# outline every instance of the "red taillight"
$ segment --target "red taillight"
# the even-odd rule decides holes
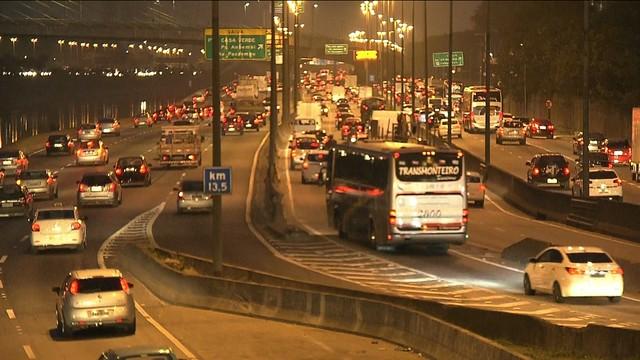
[[[82,154],[82,150],[77,150],[76,154],[78,155],[76,156],[80,156]]]
[[[569,176],[570,174],[570,169],[567,167],[566,166],[563,170],[563,174],[566,176]]]
[[[462,221],[464,224],[468,223],[468,219],[469,211],[468,209],[463,209],[463,212]]]
[[[45,145],[48,149],[49,148],[51,147],[51,144],[48,140]]]
[[[55,179],[51,177],[47,178],[47,183],[48,185],[52,185],[55,181]]]
[[[128,294],[129,292],[129,285],[126,279],[124,278],[120,278],[120,283],[123,291]]]
[[[309,165],[307,161],[304,161],[302,167],[303,165],[303,169],[308,169]]]
[[[142,166],[141,164],[140,170],[139,170],[141,174],[146,174],[148,171],[147,167],[143,164]]]
[[[311,142],[311,147],[315,149],[315,148],[319,148],[320,144],[317,142],[313,142],[312,144]]]
[[[116,168],[115,173],[118,177],[119,176],[123,175],[123,169],[121,168]]]
[[[584,275],[585,273],[586,272],[582,269],[580,269],[572,267],[565,267],[566,270],[568,274],[573,275]]]
[[[89,190],[89,186],[85,184],[81,184],[83,183],[79,184],[79,186],[78,191],[81,192],[88,192]]]
[[[547,126],[548,130],[554,130],[554,125],[551,124]]]
[[[532,172],[532,173],[534,176],[538,176],[540,174],[540,170],[538,168],[534,168]]]
[[[32,230],[32,232],[39,232],[40,230],[40,225],[38,223],[34,223],[31,228]]]
[[[622,186],[622,179],[618,179],[620,178],[616,179],[613,180],[614,184],[616,184],[618,186]]]
[[[139,121],[136,117],[134,120],[135,125],[136,124],[140,123],[139,122]]]
[[[115,192],[117,185],[115,183],[111,183],[109,186],[109,192]]]
[[[76,221],[71,224],[71,229],[74,230],[79,230],[81,228],[81,224],[80,223]]]
[[[79,284],[78,280],[73,280],[69,286],[69,291],[72,295],[76,295],[79,291]]]
[[[485,184],[481,184],[480,187],[480,188],[482,191],[486,191],[486,186]]]

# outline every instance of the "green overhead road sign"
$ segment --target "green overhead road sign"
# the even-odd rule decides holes
[[[220,29],[220,60],[266,60],[266,29]],[[212,59],[213,35],[211,29],[205,29],[205,55],[208,60]]]
[[[449,67],[448,61],[449,59],[448,52],[440,52],[432,54],[433,58],[433,67]],[[453,51],[452,54],[452,66],[457,67],[464,66],[464,59],[462,51]]]
[[[325,44],[325,55],[347,55],[348,53],[348,44]]]

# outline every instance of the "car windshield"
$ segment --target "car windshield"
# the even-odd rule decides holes
[[[82,149],[96,149],[98,148],[98,144],[96,142],[92,141],[87,141],[89,142],[82,142],[79,144],[79,148]]]
[[[324,154],[308,154],[307,156],[307,160],[310,162],[326,162],[327,160],[327,156]]]
[[[120,291],[122,290],[122,285],[120,281],[120,277],[94,277],[96,278],[78,279],[78,293],[86,294],[91,293],[103,292]]]
[[[485,111],[486,107],[484,106],[480,107],[475,107],[473,110],[474,114],[479,115],[485,115]],[[499,115],[500,109],[500,107],[496,106],[491,106],[489,107],[490,111],[490,115],[495,116]]]
[[[468,174],[466,175],[467,183],[480,183],[481,181],[480,177],[476,175],[472,175]]]
[[[143,162],[141,158],[123,158],[118,160],[117,166],[120,167],[130,167],[132,166],[137,167],[141,166]]]
[[[204,188],[203,182],[199,181],[184,181],[182,184],[182,189],[183,191],[202,192]]]
[[[609,141],[607,146],[611,149],[622,149],[630,147],[630,145],[628,141],[627,140],[623,140],[621,141]]]
[[[17,151],[0,151],[0,158],[18,158],[19,156],[19,152]]]
[[[317,149],[319,146],[319,144],[315,138],[313,139],[298,139],[297,142],[297,148],[303,149],[306,150],[313,149]]]
[[[82,179],[81,183],[86,185],[89,186],[103,186],[112,182],[108,175],[89,175],[91,176],[86,176]]]
[[[102,125],[107,125],[107,126],[111,125],[116,121],[113,119],[101,119],[97,121],[99,122],[98,123]]]
[[[567,256],[570,262],[575,263],[583,264],[584,263],[613,263],[612,259],[605,253],[599,252],[582,252],[580,253],[568,253]]]
[[[67,139],[65,135],[56,135],[54,136],[49,136],[48,139],[49,142],[59,143],[63,143],[67,141]]]
[[[19,178],[24,180],[35,179],[43,179],[48,178],[48,174],[47,171],[43,170],[28,170],[30,171],[25,171],[21,172]]]
[[[4,200],[17,199],[23,196],[23,195],[22,191],[20,187],[16,185],[5,185],[0,187],[0,200]]]
[[[591,171],[589,174],[590,179],[601,180],[613,179],[617,179],[618,178],[617,174],[613,171]]]
[[[42,210],[38,211],[36,218],[38,220],[49,220],[70,219],[75,219],[74,210],[68,209],[61,209],[59,210]]]
[[[95,124],[83,124],[79,126],[81,127],[80,128],[84,130],[89,130],[97,128]]]

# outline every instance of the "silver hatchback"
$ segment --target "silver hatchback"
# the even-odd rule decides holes
[[[113,173],[105,173],[97,172],[84,174],[82,180],[78,181],[77,198],[77,206],[96,205],[105,205],[118,206],[122,201],[122,189],[119,182]]]
[[[52,290],[58,295],[56,303],[56,314],[57,330],[62,336],[71,337],[77,330],[99,327],[113,327],[122,328],[127,334],[135,334],[136,328],[136,320],[134,300],[129,290],[134,286],[127,281],[118,269],[85,269],[70,272],[65,278],[61,286],[52,287]]]
[[[204,211],[211,211],[213,206],[213,199],[211,195],[204,193],[204,186],[202,181],[196,180],[185,180],[181,182],[179,189],[178,187],[173,190],[178,191],[177,198],[177,209],[178,215],[185,212]]]
[[[321,184],[324,183],[324,177],[323,175],[326,170],[328,154],[328,151],[324,150],[310,150],[305,156],[302,166],[301,176],[301,180],[302,184],[313,183],[317,183]]]
[[[78,130],[78,138],[80,141],[97,140],[101,139],[102,133],[98,124],[81,124]]]
[[[17,177],[16,184],[22,186],[26,186],[32,194],[34,199],[53,199],[58,197],[58,184],[57,180],[58,176],[58,172],[53,172],[49,170],[24,170]]]

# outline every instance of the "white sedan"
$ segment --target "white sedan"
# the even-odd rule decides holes
[[[438,127],[438,136],[442,138],[446,138],[448,133],[448,118],[444,118],[440,120],[440,123]],[[459,123],[457,119],[454,118],[451,123],[451,131],[452,137],[454,137],[461,138],[462,136],[461,128]]]
[[[37,210],[32,221],[30,243],[32,251],[36,253],[41,250],[57,248],[72,249],[80,250],[86,247],[86,222],[79,216],[77,208],[73,207],[53,207],[51,208],[43,208]]]
[[[542,251],[537,257],[530,259],[525,269],[523,284],[525,295],[534,295],[537,291],[552,294],[555,301],[561,303],[568,297],[607,297],[610,302],[619,302],[623,292],[623,270],[608,254],[598,247],[568,246],[553,246]]]

